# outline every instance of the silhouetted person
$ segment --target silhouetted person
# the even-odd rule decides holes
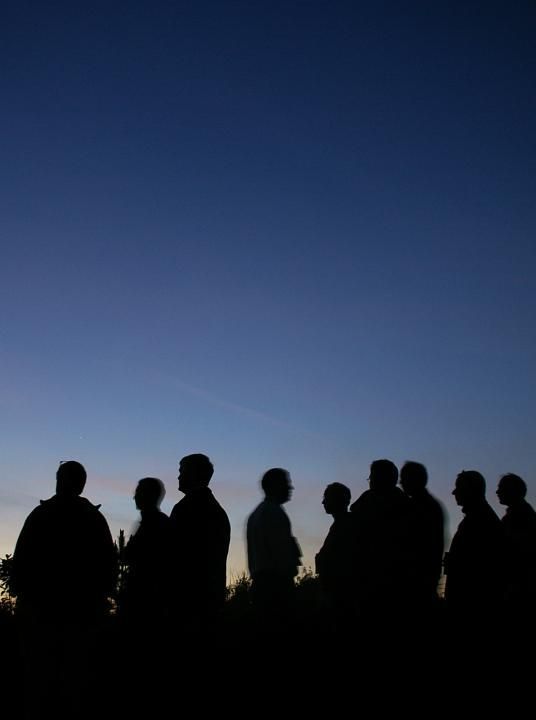
[[[160,505],[165,495],[165,487],[161,480],[147,476],[137,483],[134,500],[141,517],[138,527],[127,543],[124,554],[127,570],[120,605],[121,646],[124,652],[121,667],[124,677],[122,682],[136,688],[136,692],[122,695],[121,704],[113,714],[120,712],[130,717],[145,717],[149,714],[162,714],[162,699],[160,688],[162,681],[162,659],[165,655],[168,639],[165,633],[170,620],[171,522],[167,515],[160,510]]]
[[[101,615],[107,608],[106,599],[113,593],[116,576],[116,555],[109,527],[99,508],[81,496],[86,482],[85,468],[75,460],[61,463],[56,474],[56,494],[36,507],[27,518],[17,541],[13,561],[14,584],[20,610],[47,620],[53,618],[57,620],[71,619],[83,621]]]
[[[534,631],[536,608],[536,512],[526,500],[527,485],[522,478],[514,474],[506,474],[500,479],[497,490],[497,495],[501,504],[507,508],[501,522],[505,531],[507,546],[507,569],[506,608],[511,614],[511,618],[518,626],[529,623]]]
[[[132,622],[147,622],[151,624],[166,620],[169,608],[169,588],[171,529],[169,517],[159,509],[165,494],[165,487],[161,480],[151,477],[145,477],[138,482],[134,496],[135,504],[141,515],[141,520],[135,533],[130,537],[125,550],[125,557],[128,568],[124,600],[124,609],[127,616]]]
[[[256,507],[247,520],[247,548],[249,572],[252,579],[252,596],[259,620],[268,631],[281,631],[288,628],[293,619],[295,596],[294,578],[297,574],[301,556],[300,547],[292,534],[290,521],[282,505],[291,499],[292,489],[289,472],[280,468],[272,468],[263,475],[261,485],[265,495],[264,500]]]
[[[419,612],[426,608],[433,609],[437,602],[437,590],[442,568],[444,549],[444,511],[441,503],[430,494],[427,489],[428,475],[425,466],[416,462],[408,461],[402,467],[400,473],[400,483],[405,493],[411,500],[414,584],[413,591],[413,596]]]
[[[86,480],[86,471],[79,462],[68,461],[60,464],[56,476],[56,494],[36,507],[27,518],[17,541],[13,561],[14,583],[21,626],[26,679],[25,697],[27,717],[71,716],[78,717],[89,715],[93,696],[88,694],[88,688],[95,680],[96,657],[99,651],[100,632],[107,608],[107,598],[115,591],[116,569],[116,555],[108,524],[98,508],[81,496]]]
[[[175,586],[172,611],[177,614],[184,628],[193,630],[197,623],[202,626],[216,619],[223,607],[226,595],[226,564],[230,541],[230,524],[227,514],[208,487],[214,471],[213,466],[208,457],[202,454],[192,454],[182,458],[179,465],[179,489],[185,496],[175,505],[170,516],[173,547],[173,570]]]
[[[359,614],[364,620],[375,618],[379,625],[386,627],[394,622],[397,613],[405,611],[408,601],[408,578],[412,572],[411,500],[397,487],[398,469],[390,460],[382,459],[373,462],[370,467],[369,488],[352,504],[351,509],[355,524],[356,540],[355,580]]]
[[[469,628],[473,632],[486,631],[488,623],[496,623],[496,614],[503,600],[504,593],[505,553],[504,531],[499,518],[488,503],[485,496],[486,486],[484,478],[478,471],[462,471],[456,478],[453,494],[464,515],[452,540],[450,548],[445,560],[447,609],[456,629],[463,633]]]
[[[350,489],[342,483],[335,482],[328,485],[325,490],[322,503],[326,513],[332,515],[333,522],[321,548],[315,558],[316,571],[319,576],[322,592],[325,602],[325,609],[333,629],[339,632],[346,632],[353,619],[355,605],[354,588],[355,536],[353,518],[348,509],[351,499]]]

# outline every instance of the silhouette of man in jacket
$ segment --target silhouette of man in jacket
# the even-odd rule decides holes
[[[501,477],[497,490],[497,495],[501,504],[506,506],[506,511],[501,520],[505,532],[507,552],[507,569],[506,608],[510,615],[510,622],[516,622],[518,627],[524,623],[533,625],[533,611],[536,604],[536,512],[526,499],[527,485],[520,476],[510,473]]]
[[[123,606],[127,617],[134,622],[151,626],[158,625],[167,617],[169,601],[170,542],[171,544],[170,521],[167,515],[160,510],[160,505],[165,495],[165,486],[159,478],[145,477],[138,482],[134,496],[135,504],[141,515],[141,520],[136,531],[130,538],[125,549],[125,557],[128,569]]]
[[[464,516],[455,533],[445,560],[446,579],[446,595],[447,607],[455,628],[461,631],[470,627],[473,632],[486,629],[488,624],[495,621],[497,612],[504,598],[505,578],[505,544],[504,529],[498,517],[486,500],[486,484],[483,476],[478,471],[463,471],[457,476],[453,493],[457,503],[462,509]]]
[[[292,487],[289,473],[281,468],[272,468],[265,473],[261,481],[265,497],[248,518],[247,525],[247,549],[249,570],[252,580],[252,597],[260,620],[270,630],[284,629],[292,619],[295,590],[294,580],[300,564],[301,550],[291,531],[290,521],[282,506],[291,499]]]
[[[427,488],[428,474],[425,466],[418,462],[408,461],[402,467],[400,473],[400,484],[405,494],[409,497],[411,502],[413,546],[413,596],[418,612],[432,611],[437,605],[438,598],[437,591],[442,568],[444,549],[444,511],[440,502],[430,494]]]
[[[174,572],[174,610],[182,620],[205,623],[213,620],[222,610],[226,595],[226,564],[230,541],[230,524],[227,514],[208,487],[214,471],[210,458],[203,454],[192,454],[182,458],[179,465],[178,488],[185,495],[173,508],[170,515]]]
[[[355,599],[354,576],[355,536],[354,519],[348,509],[351,499],[351,490],[342,483],[335,482],[328,485],[325,490],[322,503],[326,513],[332,515],[333,522],[321,548],[315,557],[315,564],[325,602],[325,613],[332,628],[346,634],[354,619]]]
[[[23,697],[27,717],[37,718],[55,716],[80,718],[90,716],[94,697],[88,689],[97,683],[100,629],[108,608],[107,598],[115,591],[117,557],[109,527],[99,508],[81,496],[86,480],[86,470],[76,461],[61,462],[56,475],[56,494],[36,507],[27,518],[17,541],[13,561],[13,580],[20,620],[25,686]]]
[[[113,593],[116,578],[117,562],[112,537],[107,523],[99,508],[81,495],[86,484],[86,472],[83,466],[74,460],[60,463],[56,476],[56,494],[36,507],[27,518],[17,541],[13,561],[14,584],[19,607],[45,619],[74,619],[80,621],[93,619],[105,611],[107,598]]]

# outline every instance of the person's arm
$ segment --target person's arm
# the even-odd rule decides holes
[[[270,518],[270,532],[268,538],[267,548],[269,555],[273,560],[275,570],[284,574],[296,575],[299,564],[300,566],[301,550],[296,540],[292,535],[290,521],[288,517],[282,508],[277,508]]]
[[[31,569],[35,561],[34,553],[38,522],[34,511],[27,518],[22,528],[16,543],[13,558],[11,584],[12,591],[15,596],[23,595],[28,590],[32,573]]]

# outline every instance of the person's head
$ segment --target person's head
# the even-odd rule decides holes
[[[179,490],[185,494],[191,491],[208,487],[214,471],[214,468],[209,458],[203,454],[192,454],[184,457],[180,460],[178,477],[179,483]]]
[[[165,487],[163,483],[160,479],[152,477],[144,477],[137,484],[134,496],[135,503],[138,510],[143,511],[154,509],[159,509],[161,503],[165,495]]]
[[[527,492],[527,487],[525,481],[519,476],[512,473],[508,473],[501,477],[496,492],[499,500],[502,505],[508,506],[524,500]]]
[[[417,493],[421,492],[426,488],[428,477],[426,467],[420,463],[412,461],[407,461],[402,467],[400,471],[400,484],[407,495],[412,496]]]
[[[291,497],[293,488],[291,482],[290,476],[287,470],[280,468],[271,468],[262,476],[261,485],[266,497],[280,504],[288,502]]]
[[[390,491],[396,487],[398,480],[398,470],[395,464],[391,461],[387,459],[381,459],[373,461],[370,467],[369,484],[371,490],[382,493]]]
[[[86,482],[87,475],[84,467],[79,462],[70,460],[61,462],[56,473],[56,494],[64,496],[77,496],[82,493]]]
[[[324,492],[322,503],[327,514],[333,515],[347,512],[351,499],[351,490],[345,485],[338,482],[328,484]]]
[[[484,477],[478,471],[470,470],[469,471],[463,470],[456,478],[454,490],[452,492],[458,505],[463,508],[469,508],[485,500],[486,485]]]

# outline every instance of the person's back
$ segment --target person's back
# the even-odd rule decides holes
[[[411,510],[409,500],[396,485],[398,480],[398,469],[390,460],[376,460],[371,464],[370,475],[370,488],[361,495],[351,506],[356,536],[355,574],[356,592],[358,599],[359,612],[365,617],[372,615],[380,615],[384,617],[391,615],[396,607],[402,608],[406,604],[409,567],[412,560],[411,551]]]
[[[13,559],[14,584],[20,607],[45,616],[62,618],[73,617],[81,619],[103,613],[106,608],[106,599],[113,593],[116,574],[116,555],[108,524],[97,506],[92,505],[87,499],[79,496],[85,482],[85,472],[79,464],[72,461],[61,464],[57,476],[58,482],[56,495],[44,501],[30,513],[18,538]]]
[[[426,468],[422,464],[410,461],[405,463],[400,472],[400,483],[406,495],[410,498],[413,545],[413,563],[415,599],[419,605],[423,603],[431,603],[437,601],[437,590],[442,568],[444,549],[444,511],[441,503],[428,492],[427,487],[428,477]]]
[[[16,593],[25,681],[24,699],[27,718],[56,716],[83,717],[90,712],[95,696],[89,694],[89,687],[99,682],[97,658],[101,659],[100,635],[108,608],[107,598],[115,592],[117,557],[108,525],[98,508],[80,496],[86,481],[85,469],[77,462],[69,461],[61,464],[57,472],[56,495],[40,504],[27,518],[17,541],[13,559],[13,580]]]
[[[191,455],[183,458],[180,463],[179,476],[179,488],[186,496],[174,506],[170,515],[173,550],[174,573],[176,577],[175,598],[179,613],[191,613],[199,617],[222,610],[226,594],[226,566],[230,540],[230,524],[227,514],[208,487],[214,468],[206,455]]]

